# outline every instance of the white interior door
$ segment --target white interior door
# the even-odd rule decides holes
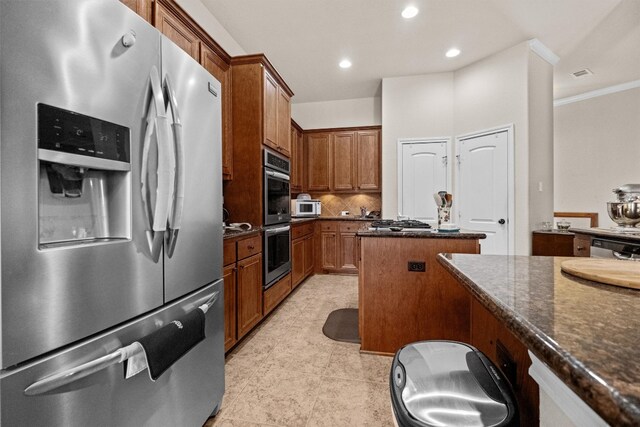
[[[433,226],[437,225],[437,208],[432,196],[435,192],[447,190],[447,158],[448,140],[426,141],[414,141],[400,140],[399,145],[399,183],[398,200],[399,214],[429,223]]]
[[[458,189],[457,200],[459,221],[462,228],[486,233],[487,238],[481,241],[481,254],[509,254],[509,211],[508,207],[509,185],[508,134],[506,129],[498,132],[460,139],[458,146]]]

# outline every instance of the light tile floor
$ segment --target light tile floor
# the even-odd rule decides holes
[[[255,330],[227,356],[225,367],[226,389],[221,410],[217,416],[206,423],[204,427],[269,426],[393,426],[389,397],[388,378],[392,358],[359,353],[359,345],[333,341],[323,335],[322,327],[329,313],[335,309],[357,307],[357,276],[315,275],[302,284]]]

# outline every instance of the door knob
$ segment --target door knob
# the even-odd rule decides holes
[[[498,222],[499,224],[504,225],[506,223],[505,219],[500,219]]]

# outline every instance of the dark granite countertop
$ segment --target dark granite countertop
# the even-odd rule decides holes
[[[595,237],[610,238],[632,242],[640,242],[640,228],[637,228],[630,233],[625,233],[617,231],[613,228],[569,228],[570,232],[577,234],[583,234],[593,236]]]
[[[262,229],[262,227],[258,227],[248,230],[241,230],[243,231],[225,229],[223,236],[224,241],[225,240],[233,238],[248,237],[252,235],[254,235],[259,234]]]
[[[555,374],[609,424],[619,426],[640,425],[640,315],[640,291],[601,284],[577,278],[560,271],[560,263],[567,258],[555,257],[543,257],[440,254],[437,259],[456,277],[543,362],[548,365]]]
[[[328,220],[349,221],[372,221],[380,219],[378,218],[369,218],[358,216],[330,216],[322,217],[322,216],[317,218],[317,219],[322,220]]]
[[[312,217],[302,217],[298,218],[291,218],[291,223],[292,225],[302,223],[315,221],[320,218]]]
[[[486,234],[482,233],[462,231],[458,232],[447,232],[427,231],[397,231],[371,230],[363,230],[356,232],[357,236],[364,237],[391,237],[414,238],[440,238],[471,239],[486,239]]]

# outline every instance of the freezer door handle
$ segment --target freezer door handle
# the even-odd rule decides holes
[[[184,202],[185,171],[183,142],[182,135],[182,124],[179,115],[179,111],[175,94],[169,74],[165,75],[165,84],[170,107],[173,115],[173,122],[171,126],[173,130],[174,149],[176,161],[175,193],[173,198],[171,211],[168,222],[167,245],[167,255],[171,258],[173,254],[175,247],[179,230],[181,226]]]
[[[171,148],[171,128],[167,117],[159,74],[155,65],[150,72],[150,77],[152,97],[147,114],[147,127],[144,138],[141,173],[141,186],[143,206],[147,222],[146,234],[152,259],[157,263],[163,245],[170,204],[170,198],[174,192],[175,180],[175,152]],[[149,189],[147,185],[149,154],[152,137],[155,133],[158,153],[156,201],[152,210],[149,203]]]
[[[24,390],[24,394],[28,396],[35,396],[43,394],[86,377],[109,367],[117,363],[121,363],[130,358],[139,354],[144,351],[142,345],[136,341],[129,345],[118,349],[106,355],[67,370],[51,375],[32,384]],[[218,300],[220,292],[216,290],[205,302],[197,308],[201,310],[206,314],[210,307]]]

